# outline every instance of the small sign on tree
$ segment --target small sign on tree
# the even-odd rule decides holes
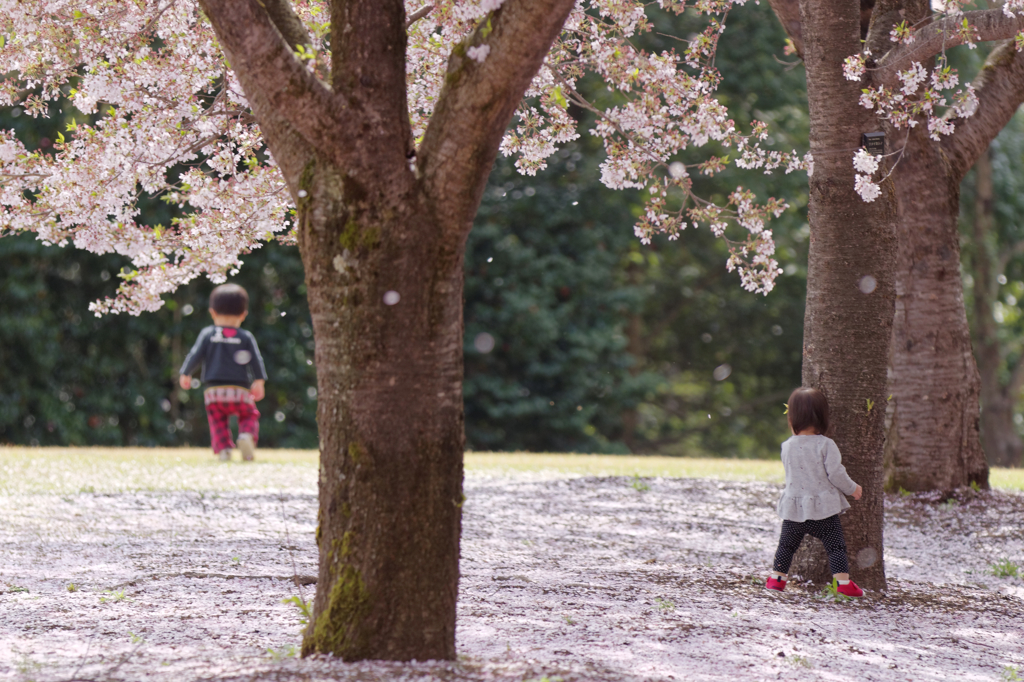
[[[871,132],[862,134],[862,147],[869,153],[875,155],[884,155],[884,149],[885,136],[884,132]]]

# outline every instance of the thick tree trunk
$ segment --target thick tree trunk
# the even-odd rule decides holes
[[[321,458],[317,539],[320,550],[319,582],[314,607],[315,619],[305,634],[303,652],[329,651],[345,659],[376,658],[401,660],[453,658],[462,490],[463,415],[462,410],[462,251],[443,248],[442,230],[431,219],[432,212],[418,200],[412,182],[385,182],[359,174],[360,182],[318,160],[306,175],[308,197],[299,206],[299,236],[315,333]],[[365,194],[361,181],[392,191],[362,212],[355,208]]]
[[[1019,368],[1012,372],[1008,386],[999,379],[1003,361],[993,314],[993,301],[998,297],[997,266],[990,250],[993,225],[993,202],[992,165],[990,152],[985,151],[975,164],[976,188],[972,259],[974,283],[973,287],[976,351],[981,384],[981,428],[983,447],[989,463],[998,466],[1016,466],[1020,464],[1022,453],[1022,443],[1013,420],[1014,407],[1019,390]]]
[[[488,16],[450,57],[444,84],[422,142],[414,146],[406,97],[406,17],[402,0],[332,0],[332,83],[324,84],[295,57],[295,48],[310,41],[288,0],[201,0],[297,206],[297,228],[316,343],[320,451],[318,542],[320,567],[312,621],[304,636],[303,653],[328,652],[346,659],[454,659],[464,436],[462,397],[462,271],[465,242],[505,128],[575,3],[571,0],[511,0]],[[468,57],[466,46],[485,42],[490,52],[480,61]]]
[[[890,390],[893,407],[886,457],[885,486],[887,490],[950,490],[975,483],[987,488],[988,471],[980,441],[979,414],[980,379],[973,355],[964,301],[960,267],[959,229],[959,175],[938,145],[931,142],[924,125],[911,130],[894,178],[899,204],[898,251],[896,273],[896,306],[892,340]]]
[[[850,476],[864,488],[864,494],[842,518],[853,578],[868,589],[885,588],[882,535],[882,461],[887,361],[894,303],[895,225],[895,194],[890,183],[883,185],[883,194],[873,203],[864,203],[854,191],[854,170],[849,160],[863,132],[878,129],[873,113],[858,105],[861,85],[843,79],[841,60],[860,51],[860,11],[856,3],[826,3],[804,0],[801,5],[810,116],[810,143],[816,166],[810,180],[809,219],[811,230],[808,269],[808,291],[805,317],[803,383],[820,388],[830,401],[832,420],[831,436],[837,443]],[[819,543],[806,543],[797,556],[791,571],[808,579],[826,580],[829,570]]]

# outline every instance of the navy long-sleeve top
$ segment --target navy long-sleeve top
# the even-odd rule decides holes
[[[256,379],[267,380],[267,373],[254,336],[248,331],[233,327],[212,325],[203,329],[181,367],[180,374],[189,376],[202,364],[201,380],[208,386],[238,386],[249,388]]]

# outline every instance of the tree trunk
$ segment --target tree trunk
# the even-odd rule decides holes
[[[979,412],[980,379],[973,355],[964,301],[960,267],[959,229],[959,176],[939,146],[932,143],[924,126],[920,125],[910,132],[894,179],[899,203],[899,226],[896,277],[896,306],[892,340],[890,390],[894,403],[884,482],[887,490],[950,490],[975,483],[987,488],[988,471],[980,441]]]
[[[972,259],[974,283],[973,292],[974,299],[976,348],[981,387],[981,433],[985,453],[990,464],[998,466],[1018,466],[1021,460],[1022,444],[1013,420],[1013,414],[1017,393],[1014,378],[1007,387],[999,380],[1002,361],[992,303],[998,296],[997,269],[991,251],[991,237],[993,229],[993,203],[994,199],[991,154],[986,150],[975,163],[976,179],[976,193]],[[1020,374],[1018,369],[1012,375]]]
[[[445,249],[441,231],[408,182],[385,182],[360,173],[360,182],[318,159],[305,177],[307,198],[299,203],[299,237],[315,334],[321,458],[317,539],[320,551],[319,583],[314,604],[315,619],[305,634],[302,652],[329,651],[347,660],[371,657],[396,660],[453,658],[463,474],[462,351],[462,250]],[[357,210],[365,190],[362,181],[387,192],[364,211]]]
[[[629,315],[626,326],[627,349],[634,361],[629,370],[631,375],[635,377],[640,373],[646,354],[645,342],[642,317],[637,313]],[[639,423],[639,412],[635,406],[623,411],[621,416],[622,422],[622,440],[631,453],[637,453],[637,440],[636,436]],[[629,268],[628,275],[630,284],[635,286],[639,278],[637,272],[638,268],[634,265]]]
[[[334,0],[331,4],[332,49],[330,86],[295,58],[296,47],[311,43],[288,0],[201,0],[296,204],[297,229],[316,344],[320,446],[318,541],[321,563],[311,622],[304,635],[302,653],[329,652],[344,659],[453,659],[461,521],[464,432],[462,393],[462,273],[465,242],[506,127],[573,7],[573,0],[510,1],[487,16],[450,56],[444,83],[422,141],[414,145],[407,100],[406,15],[402,0]],[[486,41],[485,60],[470,58],[465,47]]]
[[[830,401],[832,427],[829,435],[836,441],[851,477],[864,488],[863,498],[841,517],[849,553],[852,577],[864,587],[877,590],[885,587],[882,538],[882,462],[887,361],[894,303],[895,225],[895,194],[890,182],[884,185],[882,194],[874,203],[865,203],[854,191],[854,171],[850,160],[863,132],[878,129],[874,114],[858,105],[861,85],[844,79],[840,66],[844,58],[860,51],[860,12],[857,3],[822,3],[804,0],[801,5],[810,117],[810,143],[815,165],[810,181],[809,207],[810,237],[807,305],[805,314],[803,384],[820,388]],[[819,543],[807,543],[798,553],[791,571],[807,579],[828,579],[828,566]]]

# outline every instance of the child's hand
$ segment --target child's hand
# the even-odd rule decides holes
[[[179,384],[181,388],[187,390],[191,388],[191,376],[186,374],[179,375]]]
[[[862,496],[863,491],[861,486],[859,484],[856,489],[853,493],[852,496],[854,500],[860,500]]]
[[[261,380],[255,380],[251,386],[250,391],[256,401],[262,400],[265,396],[265,381],[260,379]]]

